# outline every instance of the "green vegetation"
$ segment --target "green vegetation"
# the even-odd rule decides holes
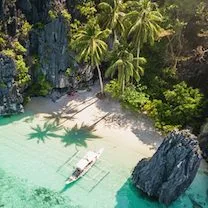
[[[42,30],[43,29],[45,25],[41,22],[39,22],[33,25],[34,30],[35,29],[39,29]]]
[[[68,23],[70,23],[71,19],[71,13],[70,15],[66,9],[65,9],[61,11],[61,14]]]
[[[14,60],[17,71],[17,76],[16,78],[19,85],[22,86],[27,85],[30,80],[30,75],[28,73],[29,68],[25,62],[25,61],[22,54],[23,54],[27,51],[26,50],[19,42],[15,41],[13,44],[13,49],[7,49],[2,51],[1,53],[13,59]]]
[[[18,54],[23,54],[27,51],[18,41],[14,41],[12,44],[14,51]]]
[[[145,43],[149,43],[153,45],[155,40],[157,39],[162,29],[159,24],[163,21],[163,17],[157,8],[157,5],[148,0],[142,0],[138,2],[134,0],[132,4],[128,5],[133,8],[125,17],[125,21],[127,21],[126,26],[127,24],[127,36],[132,38],[131,39],[131,43],[137,45],[137,58],[141,57],[140,56],[140,52],[142,47]],[[139,59],[137,63],[139,66]]]
[[[124,107],[125,107],[138,112],[141,112],[143,106],[150,101],[149,98],[149,96],[144,92],[145,88],[145,86],[140,86],[142,85],[135,86],[131,84],[125,87],[122,95],[120,92],[121,92],[120,87],[118,81],[114,80],[110,81],[105,87],[105,91],[111,94],[112,97],[115,98],[119,99]]]
[[[178,78],[177,65],[179,61],[189,60],[191,56],[187,57],[181,55],[185,41],[184,40],[184,30],[187,26],[189,21],[197,16],[197,19],[206,19],[204,3],[198,4],[192,0],[187,8],[181,1],[162,1],[159,5],[149,0],[132,1],[108,0],[101,0],[97,5],[95,1],[87,1],[76,6],[80,14],[80,19],[75,19],[71,22],[70,39],[70,45],[78,54],[78,62],[85,62],[97,67],[102,91],[102,78],[99,66],[105,65],[105,77],[113,79],[105,87],[105,91],[109,93],[114,98],[119,99],[124,106],[137,111],[146,112],[155,122],[155,126],[162,131],[167,132],[175,128],[183,128],[190,126],[196,131],[200,117],[203,121],[204,98],[203,94],[197,89],[192,88]],[[101,39],[100,34],[107,30],[108,35]],[[198,33],[202,34],[202,30],[197,29]]]
[[[7,86],[2,80],[0,83],[0,88],[6,88]]]
[[[20,31],[22,36],[23,34],[24,39],[25,38],[28,36],[29,32],[32,28],[32,26],[26,21],[25,21],[22,26],[21,30]]]
[[[45,75],[39,73],[39,74],[36,81],[30,86],[28,93],[28,95],[33,96],[44,96],[48,95],[51,90],[52,90],[52,86],[49,81],[48,82],[45,76]]]
[[[49,9],[48,14],[51,20],[53,20],[57,18],[58,17],[58,13],[54,10],[50,10]]]
[[[114,36],[114,41],[116,41],[118,37],[117,38],[117,34],[119,34],[123,33],[125,29],[124,28],[123,19],[125,14],[124,12],[124,8],[125,8],[121,1],[117,0],[113,0],[115,1],[104,1],[99,4],[98,7],[100,11],[100,13],[98,16],[100,23],[103,28],[107,28],[111,29]]]
[[[102,60],[104,55],[106,52],[108,47],[106,43],[104,41],[108,36],[110,32],[108,29],[101,31],[99,26],[96,21],[96,19],[91,19],[84,27],[79,29],[72,42],[72,46],[78,53],[78,59],[90,64],[93,68],[95,65],[98,71],[98,72],[100,83],[101,93],[103,94],[104,93],[102,77],[100,68],[99,66]]]
[[[0,49],[5,47],[6,46],[6,42],[3,37],[0,37]]]
[[[80,13],[80,14],[84,16],[88,19],[92,18],[96,13],[96,11],[97,11],[95,7],[95,3],[92,1],[87,1],[89,2],[85,2],[82,4],[77,6],[77,8]]]
[[[133,78],[137,81],[141,80],[140,79],[140,75],[143,74],[143,69],[142,67],[137,65],[138,59],[141,64],[145,64],[146,62],[147,61],[143,58],[134,58],[133,54],[129,52],[124,48],[122,48],[118,46],[118,48],[113,50],[114,56],[113,61],[110,66],[106,71],[105,74],[108,78],[110,76],[113,78],[116,72],[117,72],[118,76],[118,81],[119,87],[122,94],[124,91],[125,85],[130,82],[131,78]]]
[[[188,125],[194,127],[195,119],[199,117],[201,113],[203,104],[203,96],[198,89],[194,89],[188,86],[183,82],[176,85],[174,85],[172,90],[167,90],[163,92],[164,98],[166,99],[162,100],[155,99],[150,102],[148,102],[143,106],[143,110],[147,111],[150,116],[155,120],[155,126],[160,129],[166,132],[170,131],[177,127],[178,128],[184,128]]]
[[[186,0],[182,1],[178,0],[153,1],[147,0],[102,0],[98,1],[92,0],[86,0],[84,1],[79,1],[69,6],[64,3],[53,2],[49,11],[47,20],[42,20],[34,25],[29,24],[23,14],[18,15],[17,20],[17,30],[14,37],[7,34],[6,25],[13,19],[2,20],[0,28],[0,49],[2,53],[10,57],[14,60],[18,72],[16,78],[17,83],[21,86],[29,88],[30,95],[42,95],[44,96],[50,92],[52,87],[43,74],[38,70],[40,67],[39,58],[33,55],[30,57],[27,52],[26,46],[30,30],[33,29],[42,30],[47,23],[57,18],[62,18],[68,28],[69,44],[69,49],[75,51],[76,61],[81,65],[84,63],[89,65],[93,68],[97,68],[102,93],[104,92],[103,79],[103,74],[109,81],[104,90],[113,97],[120,100],[122,105],[138,112],[146,112],[155,122],[155,126],[166,133],[174,128],[184,128],[188,126],[192,127],[196,133],[206,116],[204,110],[207,95],[204,96],[200,90],[191,87],[196,85],[189,82],[183,82],[191,73],[191,65],[187,77],[185,73],[181,79],[180,72],[181,63],[190,61],[196,56],[201,56],[196,60],[200,60],[198,66],[203,65],[203,61],[207,58],[205,53],[206,49],[205,43],[208,36],[208,11],[206,1]],[[72,65],[72,68],[68,68],[65,73],[68,78],[74,70]],[[201,54],[193,54],[194,49],[201,45]]]

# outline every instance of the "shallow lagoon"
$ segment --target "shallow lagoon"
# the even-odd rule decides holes
[[[84,138],[76,143],[64,140],[62,129],[56,129],[52,132],[47,130],[46,122],[42,120],[37,116],[28,113],[23,115],[0,119],[0,207],[7,208],[20,208],[24,207],[31,208],[45,208],[49,207],[60,208],[65,207],[104,208],[132,208],[136,207],[149,208],[161,208],[165,206],[150,200],[132,186],[128,179],[132,169],[136,164],[141,155],[136,150],[121,144],[117,146],[117,141],[103,138],[99,138],[98,132],[94,132],[91,136],[86,132],[70,133],[71,137],[77,136]],[[205,171],[207,167],[203,166],[199,171],[193,183],[186,193],[170,206],[170,208],[193,207],[197,207],[208,208],[208,177]],[[105,150],[100,160],[93,169],[88,172],[86,176],[71,186],[65,187],[64,181],[72,169],[73,164],[90,149],[98,149],[105,146]],[[96,178],[101,181],[98,184]],[[74,159],[70,160],[75,153]]]

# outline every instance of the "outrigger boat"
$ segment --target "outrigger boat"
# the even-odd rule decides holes
[[[76,164],[76,168],[70,177],[66,180],[65,184],[69,184],[77,180],[83,176],[96,162],[99,157],[100,157],[104,150],[104,148],[101,148],[100,150],[96,152],[92,151],[87,152],[87,154]]]

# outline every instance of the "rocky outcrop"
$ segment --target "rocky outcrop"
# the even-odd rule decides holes
[[[199,147],[195,136],[184,130],[185,131],[174,131],[169,134],[164,140],[152,158],[146,159],[142,159],[137,165],[134,170],[132,174],[132,181],[135,185],[149,196],[158,198],[161,203],[168,205],[184,192],[189,186],[192,182],[196,174],[200,164],[201,158]]]
[[[17,4],[19,9],[24,13],[27,18],[28,21],[32,24],[38,23],[39,22],[46,23],[48,20],[48,11],[50,10],[51,6],[51,4],[52,0],[17,0]]]
[[[22,95],[20,94],[16,84],[15,85],[14,79],[16,74],[16,70],[14,62],[11,58],[5,56],[0,54],[0,115],[9,115],[11,114],[23,112],[24,110],[22,105],[23,101]]]
[[[45,25],[43,29],[38,29],[33,32],[30,39],[31,46],[30,47],[33,53],[38,54],[39,60],[40,70],[46,77],[48,81],[50,81],[54,88],[65,88],[69,86],[68,80],[65,74],[66,70],[70,65],[70,56],[68,48],[68,31],[65,23],[63,18],[60,17]]]
[[[202,155],[208,163],[208,121],[207,121],[202,128],[201,132],[198,138],[199,142],[199,145],[202,151]]]
[[[36,29],[31,33],[30,38],[30,54],[37,54],[39,58],[39,69],[40,73],[44,74],[46,78],[52,85],[55,90],[53,90],[53,100],[57,99],[62,95],[69,89],[76,88],[83,82],[87,82],[91,79],[93,75],[91,67],[85,65],[81,66],[75,60],[75,54],[69,50],[69,42],[68,37],[69,27],[63,17],[59,15],[59,17],[53,20],[42,28]],[[70,75],[66,73],[67,69],[71,70],[70,71]]]

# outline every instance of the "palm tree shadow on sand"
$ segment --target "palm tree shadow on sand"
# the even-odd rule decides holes
[[[62,143],[64,143],[66,147],[73,144],[77,147],[78,146],[88,147],[87,146],[87,141],[89,141],[93,139],[95,139],[102,138],[92,133],[95,131],[94,126],[95,125],[89,126],[82,124],[81,127],[78,127],[77,123],[75,126],[70,129],[71,128],[65,128],[65,133],[61,138]]]
[[[58,126],[59,125],[69,119],[71,120],[73,119],[72,116],[66,115],[65,116],[64,112],[54,112],[46,116],[44,116],[44,117],[47,122],[52,122],[53,124]]]
[[[37,127],[31,127],[31,129],[35,132],[33,132],[27,135],[29,136],[28,140],[30,140],[37,139],[37,143],[43,142],[44,144],[46,139],[50,139],[52,137],[56,138],[61,136],[54,133],[57,131],[59,131],[63,129],[63,127],[62,126],[58,126],[53,123],[49,123],[47,122],[41,127],[38,123],[38,125],[35,126]]]

